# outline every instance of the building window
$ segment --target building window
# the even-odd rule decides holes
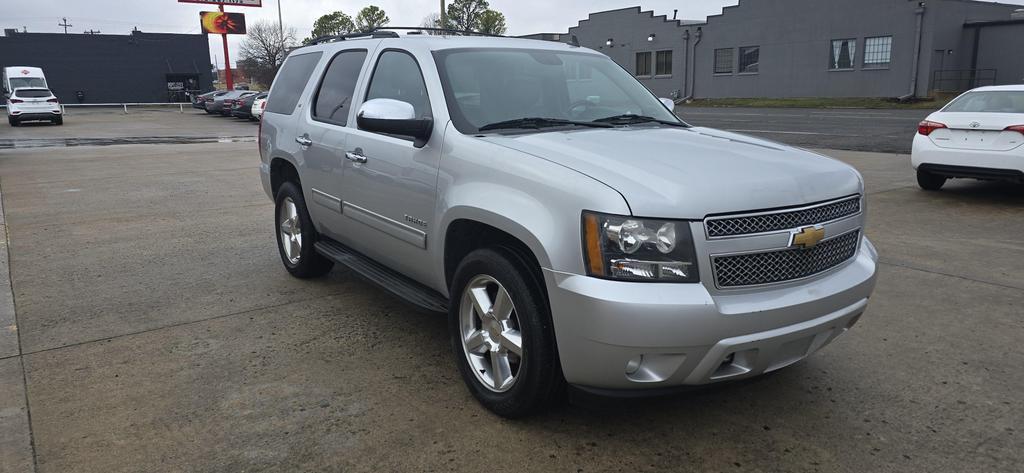
[[[726,48],[724,49],[718,49],[714,50],[714,74],[731,74],[733,71],[733,48]]]
[[[829,69],[836,70],[849,69],[853,69],[855,62],[856,39],[836,39],[831,42],[830,58]]]
[[[749,74],[758,73],[759,69],[759,46],[752,46],[748,47],[743,47],[739,48],[739,62],[738,73],[751,73]]]
[[[865,68],[883,68],[888,67],[891,61],[892,41],[892,36],[884,36],[880,37],[870,37],[865,39],[863,60]]]
[[[655,56],[656,62],[655,75],[672,75],[672,50],[667,51],[657,51]]]
[[[641,52],[636,54],[636,76],[651,76],[651,52]]]

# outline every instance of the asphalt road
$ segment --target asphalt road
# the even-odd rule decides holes
[[[756,380],[661,399],[572,404],[524,421],[505,421],[482,409],[465,389],[452,361],[443,318],[416,310],[340,268],[321,280],[301,281],[287,276],[275,248],[272,205],[260,188],[253,142],[210,142],[118,145],[0,149],[0,197],[5,215],[0,258],[0,278],[9,271],[14,292],[0,290],[0,472],[275,471],[773,471],[800,472],[1017,471],[1024,462],[1024,381],[1018,370],[1024,363],[1024,275],[1024,187],[990,183],[952,182],[939,194],[916,189],[906,155],[826,151],[862,170],[868,186],[869,234],[882,254],[880,281],[866,313],[850,332],[810,359]],[[11,143],[88,135],[93,128],[175,129],[170,134],[197,137],[213,127],[231,136],[251,136],[253,124],[185,114],[139,114],[120,118],[69,117],[64,128],[44,126],[0,131]],[[132,132],[106,132],[127,139]]]
[[[802,147],[894,153],[909,153],[913,136],[919,123],[931,112],[926,110],[809,109],[788,108],[782,109],[760,108],[715,108],[682,106],[676,108],[676,112],[691,124],[738,132]]]

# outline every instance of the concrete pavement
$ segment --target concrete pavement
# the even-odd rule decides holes
[[[322,280],[300,281],[286,275],[275,248],[272,205],[260,189],[253,142],[0,150],[0,189],[5,211],[20,348],[0,361],[0,471],[76,472],[161,471],[668,471],[1015,471],[1024,461],[1024,380],[1016,373],[1024,361],[1020,341],[1024,336],[1024,187],[990,183],[952,182],[939,194],[917,190],[906,155],[824,151],[861,169],[868,185],[869,234],[882,254],[882,273],[868,311],[855,328],[816,356],[766,377],[662,399],[567,406],[528,420],[500,420],[477,405],[462,384],[449,351],[444,317],[419,312],[339,268]],[[217,125],[241,136],[254,126],[225,120]],[[188,117],[176,127],[202,126],[207,117]]]

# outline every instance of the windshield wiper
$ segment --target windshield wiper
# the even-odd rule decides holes
[[[526,117],[492,123],[479,127],[479,131],[484,131],[502,129],[538,129],[546,127],[569,126],[597,127],[604,128],[614,126],[610,124],[597,122],[576,121],[563,119],[536,117]]]
[[[685,127],[689,126],[684,123],[658,119],[653,117],[641,115],[627,114],[619,115],[601,118],[593,121],[595,123],[603,123],[615,125],[623,125],[645,123],[657,123],[672,126]]]

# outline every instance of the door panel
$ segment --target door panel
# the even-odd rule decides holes
[[[348,152],[366,159],[345,159],[343,208],[345,217],[354,225],[345,232],[352,238],[347,244],[387,265],[423,281],[428,277],[428,258],[425,250],[435,208],[437,175],[440,156],[440,140],[429,141],[422,147],[416,147],[411,139],[374,133],[354,128],[346,145]],[[431,117],[430,102],[418,63],[410,53],[398,50],[385,50],[379,57],[367,89],[366,99],[389,98],[412,104],[418,117]]]

